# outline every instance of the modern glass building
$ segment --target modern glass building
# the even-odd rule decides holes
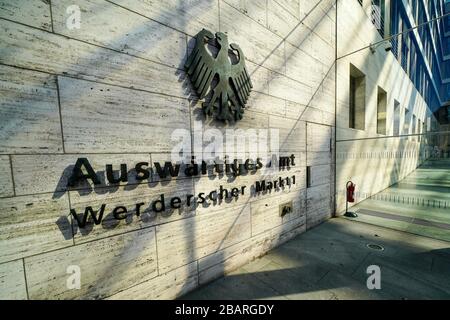
[[[445,0],[430,1],[420,0],[397,1],[381,0],[359,0],[359,4],[365,7],[372,22],[376,27],[381,37],[385,39],[390,39],[392,52],[403,69],[407,74],[420,94],[424,97],[428,105],[434,112],[450,100],[450,53],[449,24],[450,2]]]
[[[410,29],[416,29],[392,39],[393,52],[401,64],[403,69],[407,72],[417,89],[425,98],[430,108],[435,110],[441,107],[446,101],[450,99],[450,79],[449,58],[450,50],[448,36],[448,18],[438,18],[449,12],[448,11],[449,4],[444,4],[444,1],[427,1],[415,0],[411,1],[391,1],[391,33],[395,34],[404,32]]]

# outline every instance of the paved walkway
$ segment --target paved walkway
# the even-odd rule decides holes
[[[443,240],[450,241],[450,159],[441,159],[428,161],[400,182],[392,186],[368,200],[363,201],[350,210],[358,213],[358,221],[374,224],[429,237]]]
[[[222,278],[183,297],[185,299],[450,299],[450,243],[410,234],[390,229],[340,218],[334,218],[273,250],[266,255],[246,265]],[[381,269],[381,290],[369,290],[366,284],[368,275],[366,272],[369,265],[378,265]],[[384,247],[382,251],[369,248],[367,244],[375,244]]]

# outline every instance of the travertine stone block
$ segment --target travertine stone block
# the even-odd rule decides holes
[[[257,22],[265,26],[267,25],[267,0],[222,0],[227,3],[244,14],[248,16]]]
[[[329,184],[331,181],[331,167],[330,163],[325,165],[315,165],[311,166],[311,186],[316,186],[324,184]]]
[[[330,151],[316,152],[310,151],[312,152],[308,152],[307,163],[308,166],[329,165],[332,165],[332,155],[333,155]]]
[[[265,67],[271,70],[283,74],[285,73],[284,54],[284,43],[283,39],[265,28],[261,25],[225,2],[220,2],[220,27],[221,31],[227,33],[230,43],[237,43],[242,49],[247,59],[257,64]]]
[[[313,96],[314,90],[310,87],[304,83],[295,80],[275,72],[271,72],[269,80],[269,94],[274,96],[305,105],[309,105]]]
[[[302,151],[306,149],[306,125],[304,121],[297,120],[293,120],[275,116],[270,116],[269,121],[271,130],[272,129],[278,130],[279,134],[279,143],[280,147],[279,150],[284,151]]]
[[[0,300],[26,300],[27,296],[25,278],[23,267],[23,260],[17,260],[6,263],[0,264]]]
[[[250,98],[255,97],[255,92],[259,92],[269,94],[269,83],[271,80],[270,74],[270,70],[262,66],[256,64],[252,62],[247,59],[246,63],[247,71],[252,80],[253,88],[250,94]]]
[[[9,197],[14,195],[14,190],[11,171],[10,160],[9,156],[0,156],[0,181],[3,181],[0,185],[0,198],[3,197]]]
[[[180,32],[165,26],[138,13],[130,11],[110,2],[99,0],[83,0],[76,3],[82,12],[81,17],[81,28],[68,29],[66,24],[69,17],[65,10],[74,2],[70,0],[52,2],[52,13],[55,32],[70,37],[148,59],[182,69],[186,55],[186,36]]]
[[[313,89],[313,92],[315,92],[325,77],[325,68],[319,56],[313,57],[311,54],[289,44],[286,44],[286,54],[288,58],[286,60],[286,75],[291,78],[305,84]]]
[[[130,152],[136,152],[163,151],[170,152],[174,144],[171,140],[174,130],[179,129],[190,130],[190,118],[185,115],[190,111],[187,100],[139,91],[132,91],[128,89],[62,77],[59,78],[61,94],[61,105],[66,151],[71,152]]]
[[[24,196],[0,199],[0,262],[10,261],[16,259],[38,254],[48,251],[73,245],[70,217],[68,217],[69,209],[69,205],[67,196],[61,193]]]
[[[163,273],[183,265],[191,262],[249,238],[250,238],[250,206],[239,206],[232,209],[217,212],[207,213],[183,220],[157,226],[159,272]]]
[[[271,0],[275,2],[276,2],[295,17],[298,18],[299,18],[300,14],[300,0],[286,0],[282,1],[276,0]]]
[[[217,1],[203,1],[191,2],[175,0],[168,0],[164,1],[156,0],[112,0],[111,2],[115,3],[128,9],[141,14],[147,17],[194,37],[203,28],[209,29],[212,32],[219,32],[219,6]]]
[[[289,39],[289,35],[297,29],[301,24],[301,23],[294,14],[284,8],[283,3],[287,1],[268,0],[268,10],[267,14],[268,20],[268,28],[275,33],[281,37]]]
[[[135,286],[108,297],[108,299],[113,300],[165,300],[174,299],[196,288],[198,284],[197,261],[168,272],[150,280],[141,283]]]
[[[0,20],[0,40],[3,44],[0,48],[0,62],[6,64],[52,73],[112,84],[120,86],[184,97],[189,87],[183,72],[151,61],[96,46],[62,36],[45,32],[7,21]]]
[[[25,265],[30,299],[97,299],[109,296],[143,282],[151,279],[157,276],[157,270],[155,236],[154,227],[142,230],[63,249],[25,259]],[[76,266],[80,267],[81,286],[79,290],[68,289],[66,281],[72,273],[67,273],[68,266]]]
[[[132,185],[140,183],[147,183],[151,180],[136,181],[136,177],[135,164],[142,162],[148,162],[150,167],[150,154],[73,154],[69,155],[12,155],[12,163],[17,195],[21,195],[52,192],[56,192],[76,189],[87,190],[109,186],[128,185]],[[96,173],[101,183],[95,186],[90,179],[84,180],[75,186],[68,188],[68,182],[78,158],[87,158],[93,169]],[[120,164],[126,164],[128,173],[128,181],[116,184],[112,184],[107,180],[106,167],[110,163],[113,167],[113,173],[115,178],[120,177]]]
[[[331,148],[332,127],[313,123],[308,123],[307,128],[307,137],[308,151],[321,152],[330,152]]]
[[[61,130],[55,76],[6,66],[0,66],[0,106],[0,149],[0,153],[62,153],[62,143]],[[0,59],[14,59],[17,55],[5,49],[9,46],[2,43],[0,51],[6,50],[6,52],[0,54]],[[2,31],[0,37],[15,33],[12,31]],[[0,24],[9,23],[1,20]]]
[[[296,103],[288,101],[286,103],[286,117],[292,119],[298,119],[303,120],[309,122],[318,123],[326,125],[333,125],[335,118],[334,113],[327,112],[316,108],[311,106],[306,106]]]
[[[252,92],[247,103],[246,107],[246,111],[252,111],[281,116],[284,116],[286,112],[286,102],[285,100],[261,93],[257,92]]]
[[[313,187],[307,189],[307,215],[306,213],[307,221],[307,228],[309,229],[313,227],[331,217],[331,213],[332,215],[330,200],[331,202],[331,188],[330,184],[324,184],[319,186]]]
[[[50,6],[48,1],[28,0],[2,0],[0,3],[0,17],[46,30],[51,32],[52,26],[50,10]]]

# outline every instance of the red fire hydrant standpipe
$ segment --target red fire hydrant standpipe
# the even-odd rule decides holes
[[[344,216],[354,218],[358,216],[355,212],[349,212],[348,209],[348,203],[351,202],[351,203],[355,202],[354,195],[355,188],[356,186],[352,181],[348,181],[346,184],[346,211],[344,215]]]

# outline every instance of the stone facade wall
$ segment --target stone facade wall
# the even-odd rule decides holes
[[[345,212],[346,183],[350,180],[355,183],[357,192],[356,203],[381,191],[405,177],[417,168],[430,154],[426,137],[407,135],[422,134],[430,129],[431,120],[435,120],[425,101],[413,84],[391,51],[386,51],[384,44],[376,46],[374,53],[367,47],[372,43],[376,43],[383,40],[366,14],[365,10],[355,1],[341,1],[338,6],[337,34],[338,51],[337,70],[337,100],[336,165],[337,213]],[[350,68],[351,64],[365,75],[365,130],[349,129],[349,98]],[[378,87],[387,92],[386,115],[386,135],[377,133],[377,109]],[[394,107],[397,101],[400,107],[400,137],[394,137]],[[413,125],[413,114],[416,118],[416,126]],[[409,118],[405,118],[405,110],[408,110]],[[410,122],[407,130],[404,122]]]
[[[27,299],[80,299],[105,298],[150,299],[175,298],[232,270],[330,217],[334,207],[334,193],[335,49],[335,1],[215,0],[162,1],[140,0],[41,0],[0,0],[0,298]],[[85,185],[68,189],[67,182],[77,158],[87,157],[98,175],[105,177],[105,164],[112,164],[117,171],[120,164],[152,163],[169,161],[173,143],[170,138],[175,129],[187,129],[189,140],[211,128],[223,132],[227,129],[278,129],[282,154],[296,154],[297,163],[290,173],[297,176],[297,185],[283,191],[257,195],[249,193],[234,201],[192,209],[179,209],[170,215],[153,214],[146,203],[146,213],[119,221],[112,218],[111,210],[116,206],[131,206],[156,199],[162,194],[169,197],[227,187],[252,184],[261,179],[259,174],[235,177],[204,176],[195,178],[160,179],[155,175],[144,181],[131,180],[117,184]],[[242,121],[227,126],[205,118],[183,68],[188,53],[194,45],[194,36],[203,28],[227,33],[231,42],[238,43],[245,53],[247,66],[254,86]],[[87,228],[79,228],[70,214],[70,208],[81,213],[87,205],[97,209],[106,202],[105,218],[99,226],[89,221]],[[75,4],[81,8],[81,29],[67,29],[68,7]],[[68,289],[66,284],[71,264],[81,269],[81,289]],[[278,205],[293,201],[293,212],[281,218]],[[311,167],[310,188],[306,184],[306,166]]]

